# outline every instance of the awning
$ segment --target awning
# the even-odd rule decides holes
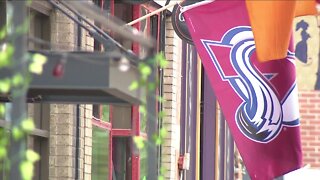
[[[138,80],[139,76],[139,73],[135,65],[131,63],[129,70],[124,72],[119,69],[119,63],[120,59],[117,53],[83,52],[68,52],[64,53],[58,52],[40,52],[48,57],[48,61],[44,66],[43,73],[39,76],[34,74],[28,93],[28,98],[33,100],[36,102],[51,102],[74,103],[126,103],[135,104],[140,103],[141,90],[131,91],[128,88],[132,81]],[[53,74],[53,68],[64,58],[69,59],[64,62],[65,72],[62,77],[55,77]]]
[[[27,101],[32,102],[66,103],[82,103],[121,104],[137,104],[141,102],[141,97],[143,97],[143,90],[139,89],[131,92],[128,88],[132,81],[138,81],[140,76],[138,70],[133,62],[126,61],[125,65],[131,67],[127,71],[123,71],[119,68],[120,62],[123,57],[120,53],[112,52],[108,53],[104,52],[80,52],[42,51],[40,52],[30,52],[44,54],[48,58],[47,62],[43,67],[43,73],[40,75],[33,75],[27,96]],[[53,72],[58,63],[64,67],[64,71],[63,76],[55,77]],[[11,71],[7,69],[2,69],[0,72],[0,77],[10,77]],[[12,97],[11,93],[8,95],[1,94],[0,97],[0,101],[10,101]]]

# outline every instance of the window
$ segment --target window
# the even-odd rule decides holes
[[[28,104],[28,115],[34,119],[35,124],[36,128],[35,129],[27,139],[27,142],[28,148],[32,149],[40,155],[40,160],[35,163],[34,174],[34,180],[38,180],[47,179],[49,178],[49,131],[50,109],[50,104]]]
[[[49,134],[50,112],[50,104],[35,103],[31,104],[28,104],[28,116],[33,118],[36,128],[27,139],[27,144],[28,148],[32,149],[40,155],[40,160],[35,163],[34,174],[33,180],[37,180],[48,179],[49,177]],[[30,17],[30,26],[28,36],[31,39],[42,40],[46,42],[45,44],[34,43],[34,41],[28,41],[28,50],[42,50],[51,48],[47,44],[47,42],[49,45],[51,36],[50,29],[50,25],[49,8],[44,7],[49,7],[47,2],[33,2],[33,3],[28,10]]]
[[[93,107],[92,131],[92,180],[111,179],[110,174],[112,170],[111,155],[110,146],[111,148],[111,139],[110,135],[111,135],[110,112],[110,106],[106,105],[94,104]]]
[[[115,179],[127,180],[131,180],[131,176],[132,176],[131,172],[132,168],[131,152],[131,142],[129,137],[114,137],[113,142],[113,151],[112,158],[113,156],[114,176],[116,177]]]
[[[42,40],[49,43],[50,41],[51,36],[50,35],[50,17],[35,10],[30,9],[29,12],[31,19],[30,24],[29,35],[28,33],[29,38],[33,39]],[[45,44],[34,43],[34,41],[30,41],[29,40],[28,45],[29,50],[40,50],[49,49],[49,45]]]
[[[94,105],[93,106],[93,116],[98,119],[104,122],[110,122],[110,105],[102,104],[104,105],[96,104]]]
[[[92,180],[108,179],[109,175],[109,132],[106,130],[102,128],[93,125],[92,130]]]
[[[133,18],[132,19],[133,10],[133,6],[127,3],[124,3],[120,1],[115,0],[114,6],[115,10],[114,11],[114,16],[118,17],[119,18],[126,23],[131,22]],[[114,39],[118,42],[119,42],[127,49],[132,49],[132,42],[129,41],[117,36],[116,32],[114,35]]]

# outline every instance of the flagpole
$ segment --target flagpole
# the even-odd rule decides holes
[[[126,24],[130,26],[146,19],[149,17],[159,13],[162,11],[163,11],[169,8],[174,6],[175,5],[180,3],[177,2],[175,3],[164,6],[163,7],[152,12],[143,16],[132,21]]]

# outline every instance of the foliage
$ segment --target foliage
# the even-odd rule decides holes
[[[164,68],[168,65],[168,61],[167,61],[162,53],[160,53],[154,56],[156,57],[150,59],[145,62],[139,62],[138,69],[140,73],[140,78],[138,81],[134,81],[129,85],[129,90],[135,90],[139,88],[144,89],[146,93],[155,94],[155,90],[159,83],[158,76],[155,82],[149,82],[148,79],[152,72],[152,69]],[[140,136],[133,137],[133,140],[137,148],[141,151],[145,150],[148,146],[152,146],[154,143],[157,147],[162,145],[167,134],[167,130],[164,128],[160,128],[157,134],[153,134],[152,138],[154,142],[153,143],[149,142],[144,138]],[[141,122],[146,122],[147,114],[147,108],[146,97],[142,101],[142,102],[139,108],[141,115]],[[162,119],[165,115],[164,111],[160,110],[157,115],[159,116],[153,118],[156,121]],[[164,169],[160,167],[160,175],[158,176],[158,180],[163,180],[164,178],[163,173],[164,175]],[[156,97],[157,102],[162,103],[165,101],[161,95]],[[143,176],[142,179],[146,179],[146,176]],[[143,126],[147,126],[144,123]]]
[[[40,159],[40,157],[37,153],[30,149],[21,149],[19,154],[15,154],[18,156],[10,160],[8,156],[10,149],[10,142],[17,141],[25,141],[27,136],[34,130],[35,126],[33,120],[30,118],[20,119],[20,124],[14,126],[10,124],[4,128],[0,128],[0,170],[4,169],[7,173],[14,168],[18,167],[12,167],[11,164],[18,159],[22,159],[22,160],[19,166],[21,176],[23,180],[31,180],[33,176],[34,168],[34,163]],[[27,62],[29,65],[29,71],[26,75],[19,72],[10,75],[6,77],[0,77],[0,94],[10,94],[11,98],[14,98],[20,95],[20,93],[14,94],[13,91],[14,88],[19,89],[19,91],[27,91],[30,81],[27,77],[31,77],[30,73],[41,74],[43,65],[46,61],[46,57],[40,54],[35,54],[32,56],[26,54],[25,56],[21,57],[19,62],[23,63]],[[15,27],[15,31],[10,31],[7,29],[11,28],[11,17],[9,17],[7,25],[0,28],[0,69],[11,69],[18,64],[13,64],[13,56],[15,51],[15,47],[13,45],[14,38],[15,38],[24,34],[28,31],[28,18],[22,25]],[[5,104],[0,104],[0,119],[4,118],[6,113],[6,108]],[[30,0],[26,1],[30,4]]]

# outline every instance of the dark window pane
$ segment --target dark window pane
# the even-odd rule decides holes
[[[131,149],[129,137],[114,137],[113,140],[113,157],[114,173],[116,174],[114,174],[117,180],[131,180],[131,171],[132,167],[131,156]]]
[[[93,116],[96,118],[100,119],[105,122],[110,122],[110,106],[108,105],[103,105],[95,104],[97,105],[93,105]]]

